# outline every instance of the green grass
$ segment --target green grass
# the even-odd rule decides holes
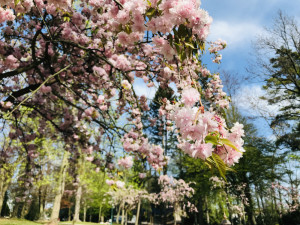
[[[20,219],[8,219],[0,218],[0,225],[43,225],[43,223],[39,223],[26,220]],[[77,222],[76,225],[99,225],[99,223],[83,222]],[[58,224],[63,225],[72,225],[72,221],[69,221],[65,222],[61,222]],[[118,225],[114,223],[113,223],[113,225]]]
[[[0,221],[0,225],[41,225],[41,223],[38,223],[26,220],[18,219],[5,219],[1,218]]]
[[[99,223],[85,222],[76,222],[76,225],[99,225]],[[72,225],[72,221],[67,221],[65,222],[60,222],[59,225]],[[118,225],[115,223],[113,223],[113,225]]]

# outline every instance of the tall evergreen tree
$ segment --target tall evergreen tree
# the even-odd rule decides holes
[[[262,97],[266,99],[270,105],[279,104],[279,110],[273,120],[271,125],[274,127],[279,127],[277,144],[280,144],[294,151],[299,151],[300,141],[300,88],[300,28],[296,21],[280,12],[272,28],[267,30],[267,35],[262,37],[258,41],[259,53],[259,66],[264,70],[260,72],[265,75],[264,78],[265,83],[264,88],[268,94]]]

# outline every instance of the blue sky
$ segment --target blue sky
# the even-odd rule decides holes
[[[231,70],[236,70],[239,72],[244,72],[249,60],[251,49],[251,41],[254,41],[257,35],[263,32],[264,28],[272,26],[273,20],[276,16],[277,12],[281,10],[285,13],[291,16],[298,16],[300,8],[300,0],[229,0],[202,0],[202,4],[201,7],[206,10],[214,19],[211,29],[211,33],[209,37],[210,40],[214,40],[220,38],[226,40],[228,44],[227,49],[223,51],[223,61],[221,67],[222,69]]]
[[[208,39],[213,40],[220,38],[227,41],[228,45],[226,49],[222,52],[223,56],[223,60],[220,66],[221,69],[229,70],[233,70],[241,73],[245,73],[245,68],[248,64],[251,57],[252,49],[251,44],[259,34],[263,33],[265,27],[271,27],[279,10],[281,10],[286,14],[294,17],[300,22],[299,12],[300,8],[300,0],[243,0],[240,1],[236,0],[202,0],[201,8],[207,10],[214,20],[211,28],[211,32]]]
[[[213,40],[220,38],[227,41],[228,45],[226,49],[222,51],[223,59],[221,64],[216,69],[220,71],[224,70],[230,72],[236,73],[240,75],[247,75],[246,69],[250,62],[254,62],[254,56],[253,45],[258,35],[263,34],[265,27],[272,27],[275,18],[280,10],[289,16],[295,17],[296,21],[300,21],[299,13],[300,7],[300,0],[249,0],[245,1],[231,0],[202,0],[201,8],[205,9],[213,18],[213,23],[211,28],[211,32],[208,39]],[[265,93],[261,88],[262,83],[252,82],[247,81],[242,84],[234,99],[237,103],[239,107],[245,115],[254,116],[259,116],[264,115],[269,116],[270,112],[274,117],[274,112],[278,111],[278,106],[268,106],[265,102],[256,99]],[[260,134],[268,137],[272,137],[272,132],[269,128],[268,124],[262,119],[257,119],[255,123],[258,129]],[[215,68],[209,65],[210,69]],[[258,106],[256,109],[252,108]]]

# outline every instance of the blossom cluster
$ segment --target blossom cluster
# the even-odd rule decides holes
[[[121,159],[118,160],[118,164],[119,166],[124,168],[127,169],[131,168],[133,165],[133,161],[132,156],[129,156],[125,157]]]
[[[197,212],[197,208],[189,201],[187,199],[192,197],[194,193],[194,189],[189,185],[192,183],[186,183],[184,180],[180,179],[178,180],[174,178],[167,175],[161,175],[159,178],[158,183],[161,185],[162,189],[156,198],[156,204],[163,202],[173,207],[178,206],[176,207],[180,206],[183,207],[183,210],[190,209],[188,210],[193,211]]]
[[[143,155],[143,157],[147,157],[147,160],[151,166],[152,165],[154,169],[160,169],[165,165],[167,164],[167,160],[163,153],[164,152],[161,146],[155,145],[149,143],[147,138],[141,137],[140,139],[138,133],[133,131],[128,132],[130,133],[125,134],[122,140],[124,150],[128,152],[137,152]]]
[[[110,186],[114,185],[118,188],[121,189],[125,188],[125,182],[119,180],[115,181],[116,180],[107,179],[106,182],[106,184]]]
[[[186,153],[191,156],[196,158],[200,158],[204,160],[213,155],[213,153],[219,155],[222,160],[228,165],[232,165],[237,162],[242,155],[243,149],[242,147],[243,143],[242,137],[244,136],[243,125],[236,122],[231,129],[228,129],[226,125],[225,120],[213,111],[204,111],[204,108],[194,106],[200,101],[200,97],[196,89],[190,87],[189,89],[183,90],[182,96],[182,100],[174,104],[167,102],[166,108],[170,117],[170,119],[174,121],[176,126],[180,133],[178,137],[179,143],[178,147],[182,149]],[[207,141],[207,137],[215,139],[215,142]]]
[[[221,79],[219,74],[213,74],[208,84],[206,85],[208,86],[206,90],[205,91],[205,98],[212,103],[216,104],[218,107],[223,108],[228,108],[229,106],[229,98],[223,90],[223,87]]]
[[[273,182],[271,185],[271,188],[273,192],[277,191],[280,199],[284,197],[285,201],[284,203],[280,202],[281,206],[282,207],[288,211],[291,212],[293,212],[299,209],[300,206],[299,201],[300,197],[299,190],[296,188],[292,186],[288,187],[284,186],[277,182]],[[275,195],[277,194],[276,192]]]

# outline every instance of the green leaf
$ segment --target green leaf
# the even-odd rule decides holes
[[[173,38],[172,34],[169,34],[168,37],[170,45],[173,46]]]
[[[186,37],[188,33],[186,26],[185,26],[182,24],[181,24],[178,29],[178,37],[182,38],[180,37]]]
[[[211,156],[213,160],[214,161],[217,168],[220,174],[225,181],[227,181],[225,176],[226,172],[227,168],[226,170],[227,166],[226,165],[220,157],[220,156],[214,153],[212,153],[212,156]]]
[[[207,135],[205,138],[205,143],[210,143],[214,145],[219,145],[218,138],[217,136]]]
[[[178,44],[176,43],[175,42],[175,47],[177,51],[177,52],[180,56],[180,48]]]
[[[230,140],[221,138],[220,141],[220,143],[224,144],[232,148],[241,153],[242,153]]]
[[[14,2],[15,6],[21,1],[19,0],[15,0]]]
[[[194,47],[191,43],[185,42],[185,45],[191,48],[192,49],[194,49]]]
[[[125,32],[128,34],[130,34],[132,31],[130,26],[129,25],[125,25]]]
[[[146,12],[146,16],[150,19],[153,17],[156,11],[156,9],[154,8],[148,8],[150,9]]]

